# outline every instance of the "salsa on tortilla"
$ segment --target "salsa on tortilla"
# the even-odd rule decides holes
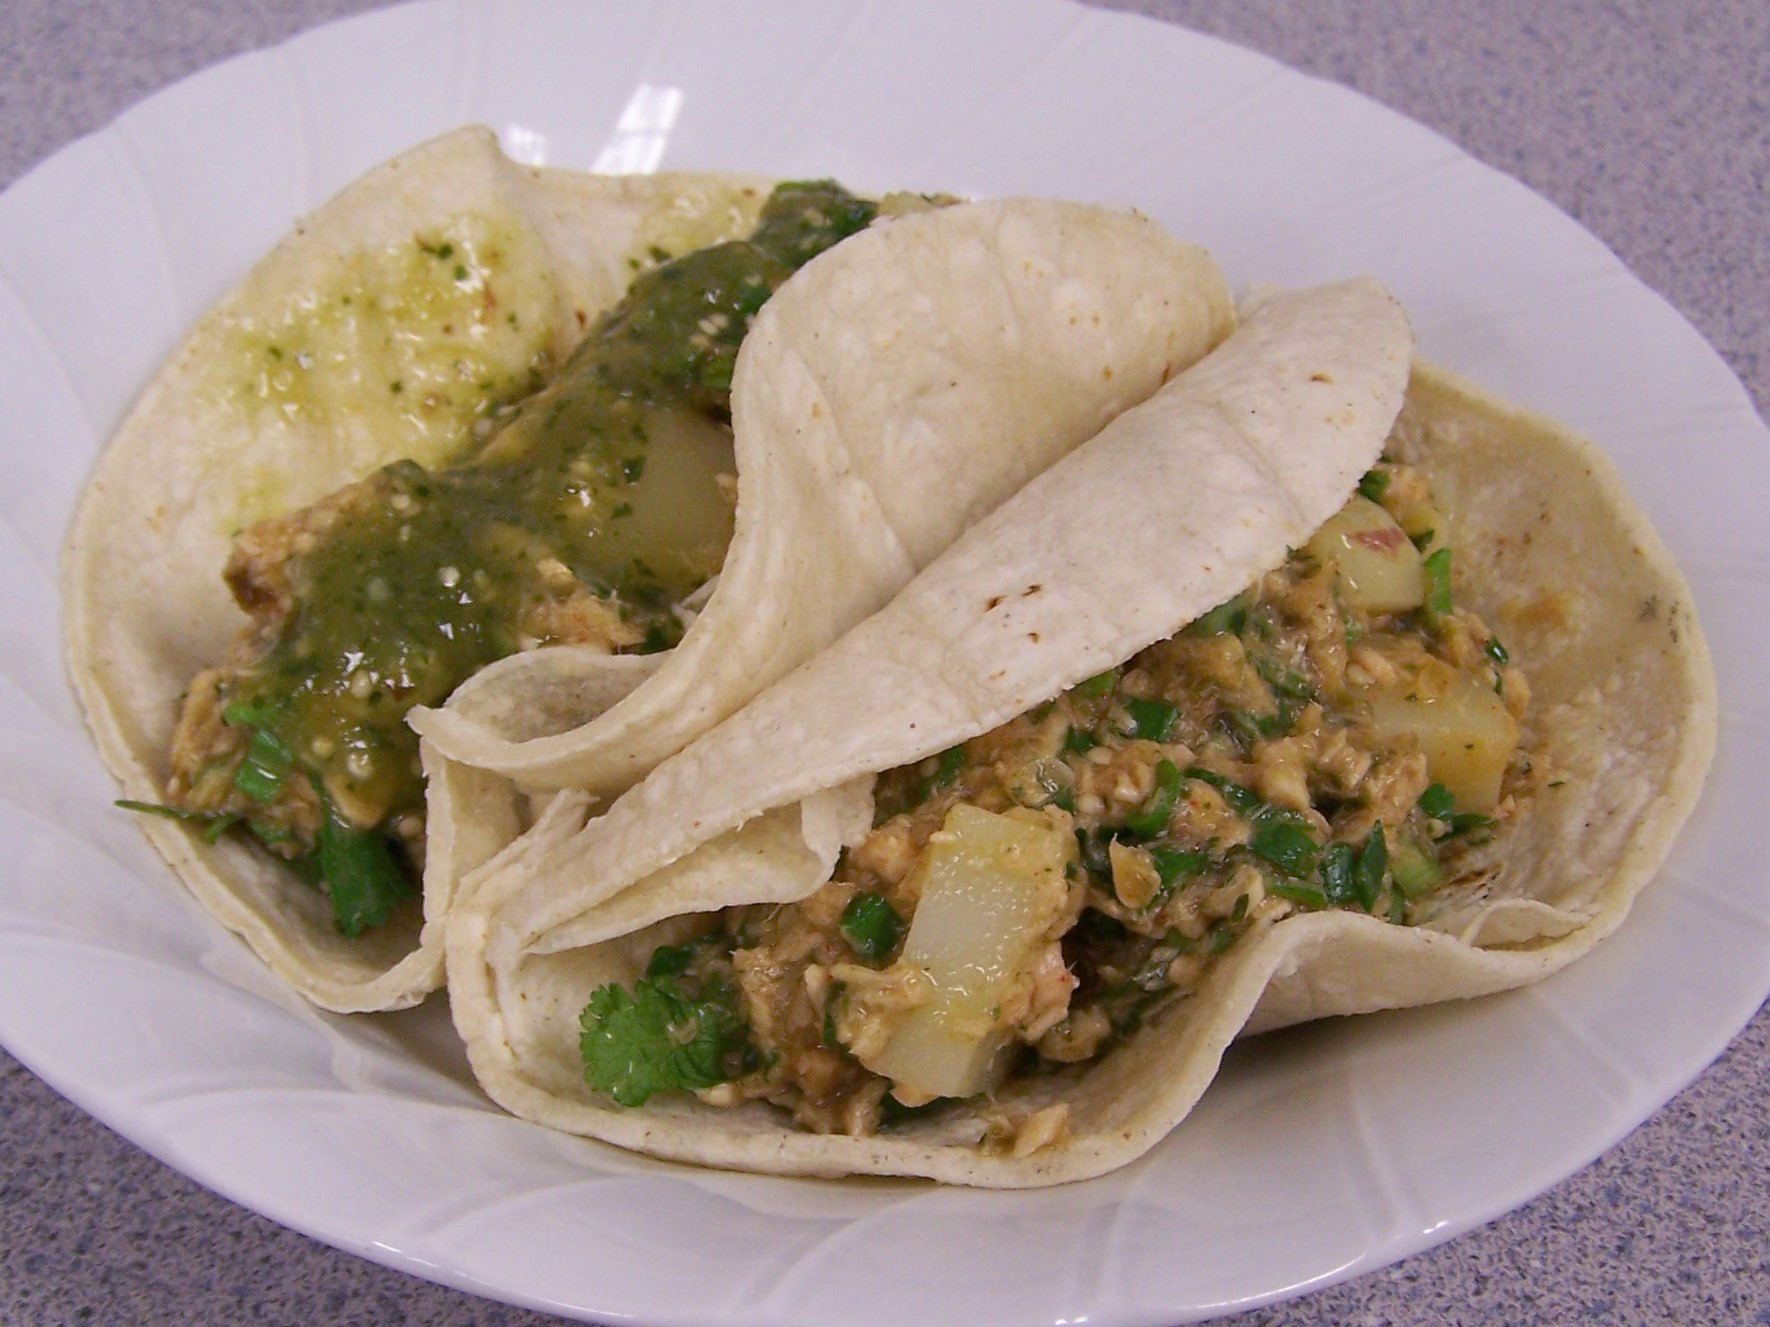
[[[404,718],[413,706],[437,704],[482,666],[525,648],[563,641],[619,652],[668,650],[685,628],[681,604],[720,569],[732,528],[730,389],[736,354],[753,315],[794,270],[874,219],[878,207],[830,182],[782,184],[770,197],[751,236],[659,261],[637,277],[625,298],[596,324],[546,387],[489,417],[472,454],[436,470],[403,459],[299,512],[259,522],[237,537],[225,578],[252,621],[221,664],[192,681],[174,736],[166,807],[156,809],[207,823],[216,834],[238,826],[329,893],[340,929],[350,936],[384,922],[401,899],[415,895],[424,842],[424,792],[417,740]]]

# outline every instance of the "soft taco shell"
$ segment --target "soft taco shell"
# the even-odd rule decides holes
[[[233,534],[255,518],[298,508],[402,455],[435,462],[464,443],[475,412],[467,407],[414,428],[385,379],[461,361],[516,382],[539,355],[557,361],[630,280],[633,260],[659,241],[679,250],[749,232],[768,186],[721,176],[602,177],[521,167],[502,156],[489,130],[453,133],[380,167],[318,210],[207,315],[146,389],[97,465],[70,532],[64,567],[68,664],[103,756],[132,800],[160,799],[181,691],[220,657],[244,620],[220,578]],[[886,271],[903,244],[884,240],[830,269],[841,317],[782,289],[738,368],[739,509],[727,567],[684,656],[612,657],[565,646],[506,661],[463,702],[464,731],[521,754],[538,723],[557,741],[612,706],[615,737],[546,770],[618,787],[871,610],[958,528],[1225,335],[1233,317],[1224,284],[1207,256],[1124,210],[1031,203],[978,205],[882,227],[970,264],[995,332],[944,381],[906,375],[953,332],[937,320],[951,293]],[[522,807],[501,775],[457,761],[447,722],[423,752],[433,806],[422,902],[358,939],[339,934],[326,897],[247,844],[146,816],[142,826],[201,903],[308,999],[340,1012],[407,1007],[441,984],[441,925],[462,874],[520,832]],[[463,323],[424,286],[414,294],[395,284],[382,342],[339,332],[297,392],[253,391],[280,334],[316,301],[371,291],[377,254],[484,259],[487,317]],[[1072,399],[1016,435],[988,416],[1019,368],[1071,378]],[[433,339],[415,363],[384,356],[416,332]],[[623,707],[621,698],[663,669],[658,698]],[[874,377],[883,362],[902,391]],[[930,475],[954,479],[928,494]]]
[[[443,709],[415,711],[412,726],[449,759],[507,775],[524,789],[616,793],[873,611],[956,537],[1039,472],[1220,341],[1233,321],[1227,291],[1207,257],[1133,212],[1059,202],[1012,200],[958,205],[898,218],[853,237],[805,267],[764,306],[746,339],[732,401],[739,484],[737,527],[723,571],[681,643],[636,687],[608,686],[609,672],[645,666],[569,647],[514,656],[476,675]]]
[[[440,393],[437,408],[409,418],[382,375],[435,382],[434,366],[459,361],[510,383],[523,378],[537,357],[563,358],[586,322],[617,299],[631,275],[628,260],[661,220],[676,227],[692,214],[714,232],[746,229],[765,195],[765,184],[703,176],[599,177],[521,167],[502,156],[490,131],[473,127],[439,138],[377,168],[314,212],[203,318],[145,389],[95,467],[70,529],[64,560],[65,633],[70,671],[102,756],[132,800],[158,802],[166,784],[170,738],[184,688],[200,670],[218,661],[245,620],[220,577],[234,533],[260,517],[299,508],[403,455],[436,462],[465,443],[477,402]],[[202,904],[302,992],[326,1007],[345,1010],[407,1006],[440,983],[440,931],[420,945],[420,929],[435,926],[447,901],[442,890],[374,934],[348,941],[337,931],[326,898],[242,842],[208,843],[181,825],[144,817],[143,828]],[[324,355],[281,382],[264,381],[318,298],[388,296],[384,319],[349,321],[341,309],[325,322]],[[438,325],[464,310],[448,303],[452,271],[435,284],[401,266],[424,246],[472,248],[485,315]],[[448,882],[497,844],[453,830],[430,856],[430,876]],[[430,338],[422,352],[403,354],[413,332]]]
[[[1399,310],[1366,282],[1273,302],[1208,359],[1032,484],[935,563],[886,609],[677,758],[586,827],[563,805],[500,859],[448,931],[451,1001],[486,1091],[518,1115],[678,1160],[772,1172],[908,1174],[999,1188],[1054,1183],[1098,1174],[1144,1153],[1190,1111],[1237,1035],[1313,1018],[1489,994],[1548,976],[1609,935],[1657,868],[1697,797],[1715,742],[1713,672],[1682,576],[1599,452],[1552,421],[1499,403],[1441,370],[1413,364]],[[598,984],[633,981],[656,945],[682,939],[697,913],[738,903],[799,900],[824,882],[839,847],[870,825],[870,776],[980,733],[1173,632],[1274,566],[1344,501],[1386,440],[1398,456],[1424,466],[1457,533],[1459,597],[1501,632],[1533,680],[1525,746],[1557,776],[1496,835],[1427,925],[1408,928],[1345,912],[1295,913],[1233,949],[1194,997],[1174,1003],[1094,1065],[1011,1084],[991,1106],[1012,1119],[1061,1101],[1069,1107],[1069,1136],[1025,1157],[979,1150],[984,1120],[959,1110],[866,1139],[800,1133],[769,1107],[710,1108],[681,1093],[626,1111],[585,1087],[577,1054],[577,1014]],[[1149,575],[1163,557],[1175,576]]]

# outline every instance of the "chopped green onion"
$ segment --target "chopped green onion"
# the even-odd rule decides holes
[[[1171,739],[1180,715],[1179,707],[1162,701],[1137,698],[1127,698],[1124,703],[1133,725],[1130,736],[1139,739],[1165,743]]]
[[[264,805],[274,801],[280,794],[286,777],[294,765],[294,754],[283,741],[267,729],[254,728],[241,764],[236,768],[232,781],[233,787],[254,801]]]
[[[1184,772],[1186,778],[1200,780],[1218,789],[1229,806],[1239,814],[1251,816],[1266,805],[1253,791],[1201,766],[1190,766]]]
[[[1311,700],[1315,698],[1315,689],[1307,676],[1292,669],[1267,651],[1249,651],[1249,659],[1258,674],[1278,695],[1292,699]]]
[[[1110,694],[1118,682],[1119,671],[1115,668],[1095,675],[1075,685],[1071,690],[1072,694],[1084,699],[1099,700]]]
[[[1191,850],[1157,846],[1147,849],[1157,871],[1162,892],[1168,892],[1181,879],[1190,878],[1203,872],[1211,862],[1210,854],[1203,850]]]
[[[1254,817],[1254,829],[1248,845],[1250,851],[1292,876],[1303,876],[1312,871],[1316,863],[1318,846],[1308,832],[1303,821],[1291,813],[1266,808]]]
[[[1390,865],[1391,875],[1397,890],[1411,901],[1443,881],[1443,871],[1427,850],[1415,843],[1405,840],[1395,848]]]
[[[1269,881],[1265,887],[1267,892],[1312,910],[1324,910],[1330,906],[1330,898],[1321,890],[1292,881]]]
[[[1383,826],[1380,820],[1372,829],[1357,857],[1352,876],[1352,884],[1354,896],[1366,912],[1372,911],[1382,888],[1388,869],[1389,856]]]
[[[1070,753],[1083,754],[1098,745],[1098,741],[1089,730],[1071,726],[1066,733],[1063,745],[1063,750]]]
[[[1246,595],[1239,595],[1201,615],[1185,628],[1186,634],[1197,637],[1225,634],[1239,634],[1246,622],[1248,605]]]
[[[1434,623],[1453,612],[1451,589],[1451,553],[1449,548],[1440,548],[1426,557],[1422,564],[1426,579],[1425,608],[1428,619]]]
[[[1484,651],[1488,658],[1497,666],[1503,666],[1509,663],[1509,653],[1497,637],[1490,637],[1484,647]]]
[[[1374,467],[1362,476],[1358,485],[1358,492],[1364,497],[1373,502],[1379,502],[1391,482],[1391,475],[1388,470],[1380,467]]]
[[[1155,767],[1155,789],[1142,806],[1126,818],[1125,827],[1141,837],[1148,838],[1155,837],[1165,830],[1178,800],[1184,779],[1178,767],[1164,758]]]
[[[1343,842],[1333,842],[1323,852],[1320,865],[1320,874],[1326,899],[1336,906],[1343,906],[1356,901],[1356,892],[1353,881],[1355,854],[1351,845]]]

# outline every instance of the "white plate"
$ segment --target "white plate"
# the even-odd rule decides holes
[[[1155,23],[1048,3],[765,3],[731,7],[441,0],[361,17],[227,63],[167,90],[36,169],[0,199],[0,730],[0,1040],[58,1090],[167,1162],[248,1206],[336,1245],[456,1287],[570,1314],[669,1323],[1150,1323],[1197,1319],[1373,1269],[1517,1206],[1609,1146],[1697,1073],[1750,1017],[1770,983],[1770,880],[1754,847],[1770,712],[1747,680],[1770,643],[1770,447],[1743,390],[1693,330],[1590,236],[1542,200],[1392,112],[1241,50]],[[1598,437],[1678,554],[1705,613],[1723,693],[1721,750],[1706,799],[1634,918],[1591,958],[1539,987],[1475,1004],[1305,1028],[1237,1048],[1197,1112],[1148,1159],[1111,1178],[1052,1191],[995,1195],[901,1183],[794,1182],[673,1169],[501,1117],[474,1090],[441,1008],[355,1021],[318,1015],[285,993],[183,896],[111,799],[62,678],[55,585],[59,538],[86,467],[140,385],[190,322],[308,207],[396,150],[470,119],[488,122],[528,160],[837,175],[853,184],[1126,200],[1213,249],[1235,281],[1308,282],[1369,270],[1384,276],[1413,312],[1424,353]]]

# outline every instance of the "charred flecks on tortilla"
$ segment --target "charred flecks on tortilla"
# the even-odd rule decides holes
[[[711,1104],[771,1100],[816,1132],[872,1133],[907,1108],[988,1091],[1006,1072],[1092,1060],[1146,1018],[1155,1004],[1195,992],[1215,961],[1248,934],[1298,910],[1352,909],[1404,925],[1424,918],[1439,887],[1458,877],[1462,849],[1513,813],[1531,778],[1516,727],[1529,700],[1526,680],[1482,622],[1451,601],[1448,533],[1419,470],[1385,461],[1364,477],[1359,494],[1281,567],[1171,638],[999,728],[877,780],[875,829],[841,858],[830,883],[799,904],[732,909],[698,942],[659,950],[635,988],[601,987],[581,1019],[588,1081],[628,1106],[659,1090],[692,1088]]]
[[[413,705],[438,705],[466,677],[489,662],[536,644],[586,641],[616,652],[669,649],[684,630],[678,606],[720,568],[731,532],[729,394],[737,350],[754,314],[796,267],[873,220],[876,206],[823,182],[781,186],[770,199],[752,236],[658,262],[588,334],[549,385],[499,415],[469,455],[442,469],[402,460],[300,512],[258,523],[238,537],[225,578],[253,621],[222,663],[191,683],[173,741],[167,810],[224,830],[236,824],[329,891],[340,927],[349,935],[381,922],[413,886],[423,856],[424,802],[416,739],[403,720]]]

